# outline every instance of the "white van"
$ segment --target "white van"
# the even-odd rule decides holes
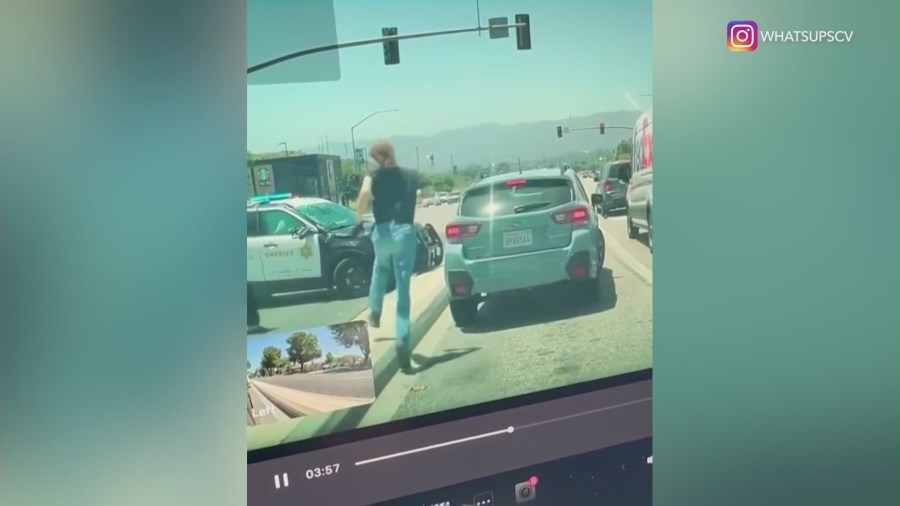
[[[641,233],[647,233],[648,244],[652,253],[652,205],[653,201],[652,184],[652,111],[648,111],[637,120],[634,129],[632,151],[632,174],[629,181],[626,200],[628,208],[627,215],[627,222],[628,238],[637,239]]]

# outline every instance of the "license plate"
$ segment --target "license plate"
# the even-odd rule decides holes
[[[519,231],[513,231],[504,233],[503,238],[503,244],[504,248],[517,248],[532,245],[532,230],[521,230]]]

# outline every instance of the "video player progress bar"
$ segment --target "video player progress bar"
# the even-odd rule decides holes
[[[513,434],[517,430],[513,425],[503,429],[452,440],[368,459],[356,462],[354,466],[360,466],[437,449],[496,436]],[[558,417],[522,425],[518,429],[526,429],[588,415],[619,408],[651,401],[653,397],[646,397],[640,399],[586,411]]]

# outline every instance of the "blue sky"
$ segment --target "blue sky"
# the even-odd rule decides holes
[[[282,349],[282,356],[287,357],[287,347],[286,340],[295,330],[290,331],[278,331],[262,336],[248,336],[247,357],[251,364],[251,368],[254,369],[259,365],[262,355],[263,349],[269,346],[276,346]],[[322,359],[329,352],[336,356],[342,356],[348,354],[363,355],[358,347],[348,349],[337,344],[331,336],[330,330],[326,327],[306,329],[304,331],[309,332],[317,336],[319,340],[319,346],[322,351]]]
[[[632,110],[650,107],[649,99],[640,95],[652,94],[651,0],[481,0],[481,15],[484,26],[488,18],[526,13],[532,17],[532,51],[516,51],[514,31],[508,39],[489,39],[486,33],[453,35],[400,42],[401,64],[385,67],[380,44],[344,49],[339,54],[341,80],[336,81],[248,86],[248,149],[255,152],[278,151],[282,141],[294,149],[315,147],[326,137],[334,144],[349,140],[349,127],[373,111],[397,108],[400,112],[378,115],[355,130],[360,140],[397,135],[432,135],[445,130],[487,123],[512,123],[556,119],[617,110]],[[475,0],[334,0],[337,38],[341,42],[379,37],[383,26],[397,26],[400,34],[476,26]],[[278,35],[290,39],[291,30],[277,30]],[[297,32],[302,31],[302,22],[297,21]]]

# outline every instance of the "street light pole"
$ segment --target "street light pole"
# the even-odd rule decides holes
[[[420,170],[420,164],[419,151],[419,147],[416,147],[416,154],[417,170]]]
[[[370,114],[350,127],[352,156],[353,156],[355,172],[359,175],[360,171],[356,150],[355,141],[355,128],[359,126],[366,121],[371,118],[377,115],[392,112],[398,112],[400,109],[390,109],[386,110],[382,110],[376,111]]]
[[[286,142],[282,142],[278,144],[284,147],[285,157],[288,157],[289,155],[288,147]]]

